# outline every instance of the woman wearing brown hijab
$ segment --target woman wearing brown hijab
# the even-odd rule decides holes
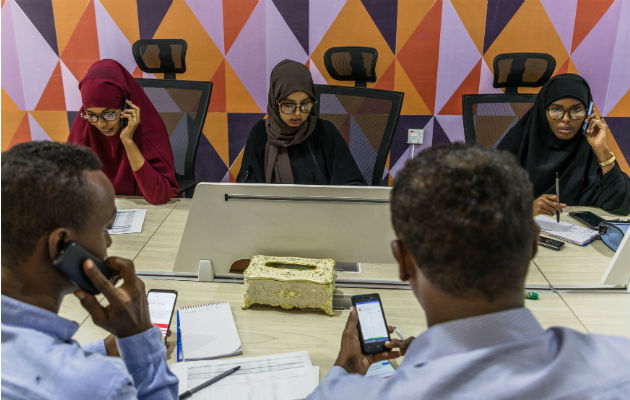
[[[284,60],[275,66],[271,74],[267,110],[268,118],[257,122],[250,133],[245,148],[241,168],[236,182],[326,185],[362,185],[366,184],[343,138],[332,123],[317,117],[311,113],[315,100],[314,87],[310,72],[305,65],[290,60]]]

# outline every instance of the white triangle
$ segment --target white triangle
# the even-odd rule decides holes
[[[94,0],[99,49],[101,59],[112,59],[118,62],[126,68],[132,74],[137,65],[133,56],[131,48],[131,44],[111,17],[107,10],[103,7],[99,0]]]
[[[53,141],[30,113],[29,112],[28,116],[30,128],[31,138],[32,141]]]
[[[66,103],[66,110],[71,111],[77,111],[81,109],[82,105],[82,101],[79,88],[78,87],[78,82],[70,70],[65,66],[64,62],[60,60],[62,79]]]

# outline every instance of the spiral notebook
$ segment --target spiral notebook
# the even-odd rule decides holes
[[[182,308],[178,309],[179,325],[181,336],[182,358],[186,361],[217,358],[242,354],[242,346],[230,307],[229,302],[222,302]]]

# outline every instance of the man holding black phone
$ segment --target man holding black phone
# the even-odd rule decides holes
[[[136,276],[132,261],[106,255],[112,240],[107,231],[116,216],[113,186],[102,171],[98,158],[88,149],[76,145],[51,142],[30,142],[17,145],[2,154],[2,398],[42,398],[65,399],[104,398],[127,399],[177,399],[178,381],[168,368],[159,329],[151,324],[143,282]],[[106,339],[83,347],[71,338],[80,325],[57,315],[64,297],[73,291],[96,324],[113,334]],[[68,255],[71,247],[92,257],[72,265]],[[106,259],[103,264],[113,277],[108,280],[94,263]],[[102,292],[109,304],[103,307],[92,292]],[[84,278],[92,283],[89,287],[79,281]],[[117,287],[113,284],[121,279],[124,283]],[[120,353],[120,358],[106,357]],[[77,270],[68,272],[74,266]]]
[[[367,399],[536,398],[628,398],[630,394],[630,341],[625,338],[581,333],[567,328],[555,327],[545,330],[528,309],[524,308],[524,284],[529,262],[536,255],[538,230],[532,216],[533,190],[527,174],[507,152],[457,143],[429,148],[407,163],[396,177],[391,198],[392,223],[397,237],[391,247],[399,266],[400,280],[407,281],[425,312],[428,329],[416,338],[389,341],[384,345],[391,350],[377,354],[363,354],[359,340],[357,311],[352,309],[342,336],[340,352],[334,366],[309,398],[314,399]],[[372,362],[395,357],[405,353],[405,358],[396,372],[388,379],[363,376]]]

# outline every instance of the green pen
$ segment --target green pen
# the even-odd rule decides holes
[[[524,293],[525,299],[537,300],[539,297],[538,293],[534,292],[525,291]]]

